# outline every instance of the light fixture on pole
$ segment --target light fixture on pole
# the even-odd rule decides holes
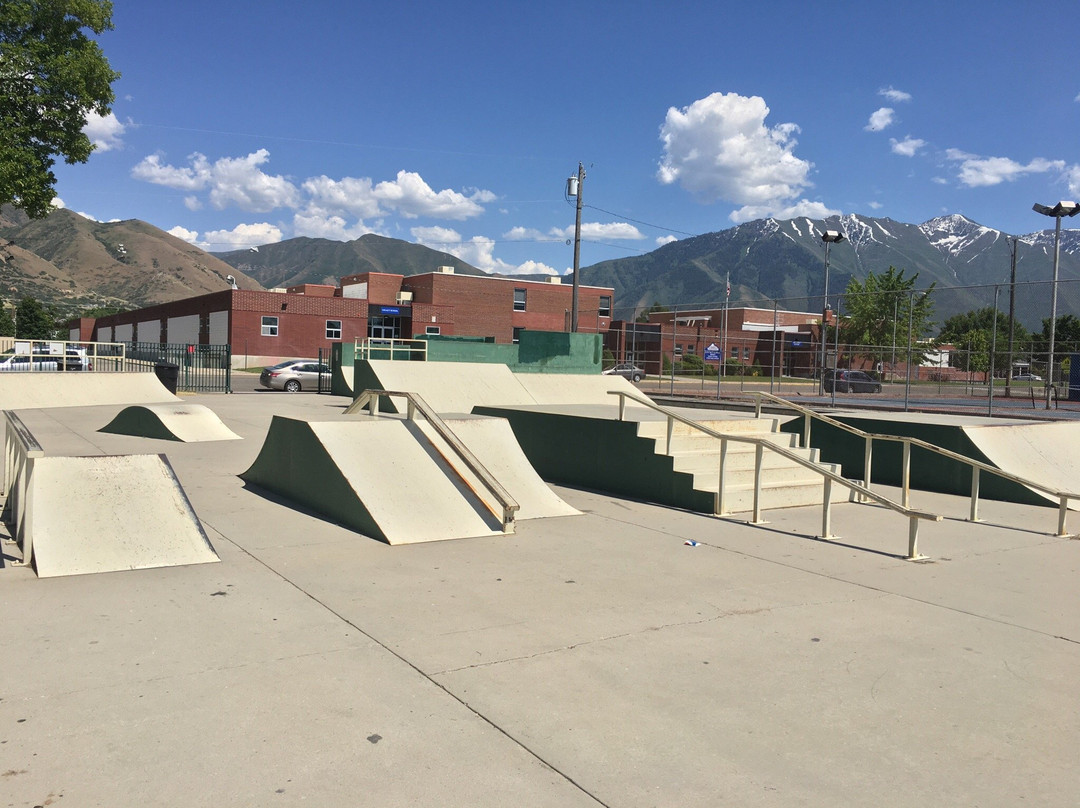
[[[1047,371],[1046,396],[1046,409],[1050,409],[1050,398],[1053,379],[1056,320],[1060,243],[1061,219],[1067,216],[1074,216],[1080,213],[1080,204],[1073,201],[1060,201],[1052,207],[1037,203],[1033,205],[1033,210],[1038,213],[1055,218],[1055,233],[1053,263],[1053,275],[1051,291],[1051,311]]]
[[[825,393],[826,339],[826,326],[828,317],[829,253],[831,244],[843,242],[844,238],[843,234],[834,230],[827,230],[822,233],[821,238],[825,246],[824,271],[824,291],[823,314],[821,328],[821,354],[820,361],[821,383],[821,393]]]
[[[582,193],[585,176],[583,165],[579,162],[577,175],[569,177],[567,181],[566,191],[567,197],[576,197],[576,213],[574,247],[572,304],[570,332],[578,332],[579,298],[580,240],[581,232]]]

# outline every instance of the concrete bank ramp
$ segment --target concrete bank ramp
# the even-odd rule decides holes
[[[114,405],[174,402],[181,400],[166,389],[153,372],[14,372],[0,374],[0,410],[47,408],[77,406]]]
[[[600,405],[616,406],[619,398],[608,394],[609,389],[637,393],[637,389],[627,380],[619,376],[595,374],[568,374],[514,373],[504,364],[373,360],[357,363],[354,394],[366,389],[384,389],[417,393],[438,413],[472,413],[477,406]],[[380,405],[386,412],[402,412],[405,408],[404,400],[392,397],[390,407],[384,398]],[[629,406],[639,406],[628,401]]]
[[[358,532],[394,545],[470,537],[501,535],[501,509],[470,475],[460,473],[441,441],[431,442],[426,429],[415,422],[396,419],[351,418],[332,422],[311,422],[275,416],[258,457],[241,478],[319,513]],[[499,482],[534,515],[567,515],[567,505],[544,498],[537,488],[544,483],[529,478],[512,454],[517,445],[508,429],[500,437],[510,441],[498,447],[492,439],[499,427],[466,427],[462,440],[472,440],[477,456],[492,461],[492,473],[508,476]]]
[[[177,403],[165,404],[134,405],[125,408],[108,424],[98,431],[102,432],[185,442],[236,440],[241,439],[227,427],[214,412],[205,406],[196,404]]]
[[[974,447],[985,456],[987,462],[1003,470],[1064,492],[1077,492],[1080,488],[1080,422],[1032,422],[1023,424],[964,425],[963,431]],[[1035,491],[1041,497],[1057,502],[1041,492]],[[1073,502],[1070,507],[1077,508],[1078,504]]]
[[[23,539],[24,558],[33,563],[39,577],[49,577],[216,562],[220,561],[172,470],[162,454],[82,457],[44,457],[36,459],[33,470],[33,522],[29,533],[30,543]]]

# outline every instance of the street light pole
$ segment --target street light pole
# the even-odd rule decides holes
[[[821,395],[825,394],[826,336],[826,327],[828,315],[829,256],[830,245],[844,241],[844,237],[839,231],[827,230],[820,236],[825,246],[824,269],[824,289],[823,314],[821,328],[821,356],[820,360],[821,388]]]
[[[1053,275],[1051,291],[1051,313],[1047,368],[1046,399],[1045,408],[1049,410],[1053,379],[1057,300],[1057,293],[1059,270],[1059,263],[1061,220],[1066,216],[1074,216],[1080,213],[1080,204],[1072,201],[1059,201],[1055,206],[1051,207],[1036,203],[1032,208],[1035,212],[1055,218],[1055,233],[1053,263]]]

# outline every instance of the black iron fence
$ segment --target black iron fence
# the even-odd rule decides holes
[[[174,378],[177,391],[188,392],[231,392],[231,345],[174,344],[139,342],[126,343],[125,370],[154,370],[165,383]]]

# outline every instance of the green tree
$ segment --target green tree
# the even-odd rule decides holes
[[[0,336],[7,337],[11,337],[15,336],[15,322],[9,310],[6,305],[0,305]]]
[[[944,322],[938,336],[938,341],[955,345],[958,350],[950,355],[950,364],[954,367],[982,372],[987,369],[990,346],[994,344],[994,372],[1005,373],[1008,369],[1008,346],[1009,320],[1007,314],[999,310],[996,319],[996,345],[994,337],[995,320],[993,306],[951,316]],[[1030,338],[1030,334],[1022,324],[1014,323],[1014,347],[1025,344]]]
[[[1068,354],[1080,351],[1080,319],[1073,315],[1069,314],[1057,317],[1055,329],[1055,361],[1063,358]],[[1041,361],[1045,361],[1049,350],[1049,340],[1050,318],[1043,318],[1041,332],[1033,336],[1032,347],[1034,352],[1041,355]]]
[[[649,323],[649,315],[652,313],[667,312],[671,310],[659,303],[659,301],[655,301],[651,306],[644,311],[636,318],[636,322],[645,323]]]
[[[112,4],[107,0],[4,0],[0,5],[0,204],[10,203],[22,208],[31,217],[38,218],[47,214],[55,194],[54,156],[59,156],[69,163],[86,162],[94,146],[83,131],[89,112],[107,116],[114,97],[112,83],[118,78],[96,42],[86,35],[84,28],[97,35],[112,28]]]
[[[53,339],[55,335],[55,316],[33,297],[25,297],[18,303],[16,314],[16,336],[21,339],[34,340],[42,340]]]
[[[841,340],[875,363],[890,359],[894,344],[900,360],[905,360],[907,355],[910,316],[912,347],[932,328],[933,303],[931,293],[937,284],[932,284],[924,291],[914,291],[918,273],[906,279],[903,271],[891,266],[883,275],[876,275],[870,271],[864,282],[852,277],[845,291],[843,304],[846,311],[840,327]],[[921,361],[924,351],[918,351],[912,361]]]

